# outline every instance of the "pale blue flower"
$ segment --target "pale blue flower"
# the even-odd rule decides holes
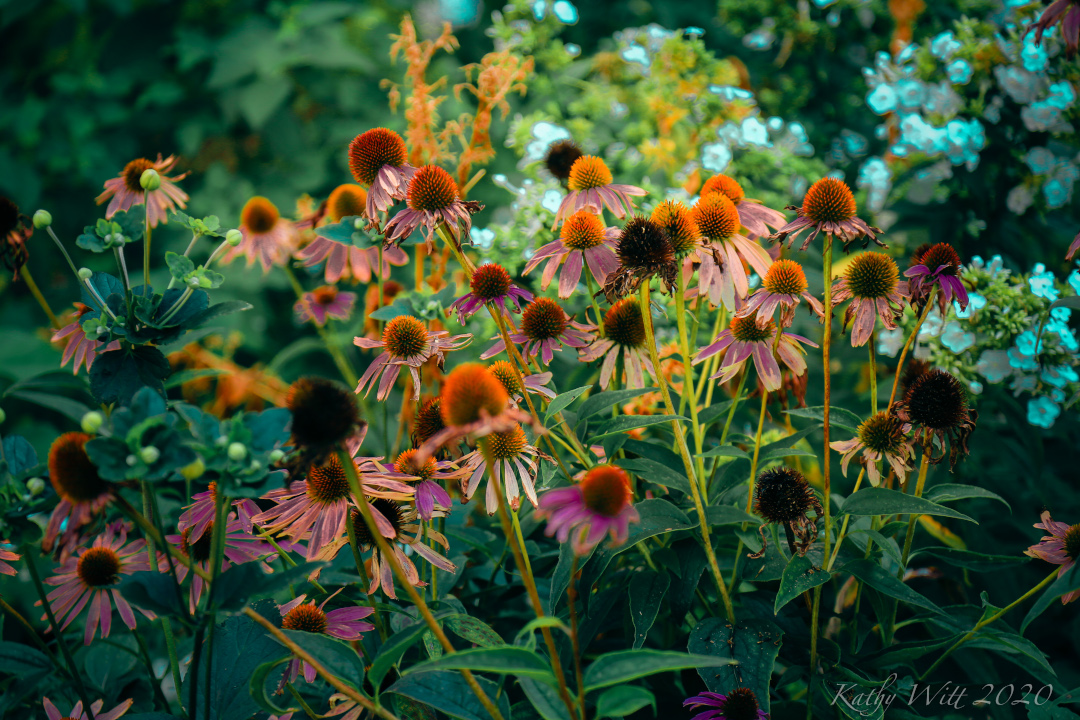
[[[1054,286],[1054,276],[1052,272],[1047,270],[1044,264],[1038,263],[1034,266],[1031,277],[1027,280],[1033,294],[1051,301],[1057,300],[1061,293]]]
[[[954,353],[959,354],[973,346],[976,340],[975,334],[965,330],[958,322],[952,321],[946,325],[941,336],[942,344]]]
[[[1068,365],[1061,365],[1054,367],[1046,367],[1041,371],[1040,376],[1043,381],[1058,388],[1065,387],[1068,383],[1077,382],[1080,378],[1074,368]]]
[[[1027,330],[1022,333],[1016,338],[1015,343],[1016,348],[1024,355],[1032,356],[1043,350],[1043,342],[1041,338],[1038,341],[1038,345],[1036,348],[1036,336],[1035,332],[1031,330]]]
[[[1007,352],[999,349],[989,349],[983,351],[976,365],[976,371],[985,377],[993,385],[1001,382],[1012,373],[1012,369]]]
[[[878,344],[877,349],[878,353],[891,357],[895,357],[901,349],[905,341],[905,336],[902,328],[898,328],[891,330],[883,330],[878,333]]]
[[[1061,411],[1060,406],[1047,397],[1040,397],[1029,400],[1028,405],[1028,422],[1032,425],[1048,429],[1052,427]]]
[[[1033,371],[1038,369],[1038,364],[1034,356],[1022,353],[1017,347],[1012,347],[1007,350],[1010,365],[1014,368],[1025,371]]]
[[[953,300],[953,309],[956,316],[961,319],[966,319],[970,318],[974,311],[978,310],[986,306],[987,301],[985,297],[978,293],[972,292],[968,294],[969,303],[967,308],[962,308],[957,301]]]

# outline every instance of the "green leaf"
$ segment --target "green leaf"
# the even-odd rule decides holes
[[[735,660],[728,658],[714,657],[670,651],[641,649],[618,651],[604,654],[591,663],[584,673],[584,683],[587,692],[664,672],[693,668],[718,667],[735,664]]]
[[[89,372],[91,392],[99,402],[106,405],[115,403],[127,405],[136,392],[143,387],[149,387],[160,394],[164,394],[163,379],[169,376],[171,369],[168,361],[162,352],[155,347],[147,346],[129,347],[99,354]]]
[[[217,318],[226,315],[249,310],[253,308],[251,304],[243,301],[235,300],[230,300],[210,306],[198,314],[190,322],[184,323],[187,329],[196,329]]]
[[[394,707],[398,716],[402,720],[437,720],[436,713],[434,709],[427,705],[416,701],[403,695],[394,695]]]
[[[416,643],[423,633],[428,629],[426,623],[420,622],[408,626],[391,636],[380,648],[378,653],[373,660],[368,673],[369,680],[374,688],[378,689],[389,670],[397,663],[410,646]]]
[[[1022,555],[992,555],[942,546],[920,549],[911,556],[922,555],[927,555],[944,561],[954,566],[978,572],[987,572],[1011,569],[1030,561],[1029,557]]]
[[[736,447],[727,445],[718,446],[700,454],[698,457],[730,457],[750,460],[750,456],[744,451]]]
[[[326,563],[307,562],[285,569],[278,569],[271,573],[266,573],[261,570],[258,563],[242,563],[234,565],[219,576],[213,585],[209,600],[212,606],[227,612],[240,610],[252,600],[269,596],[285,588],[290,584],[306,577]]]
[[[397,680],[386,692],[399,694],[429,706],[459,720],[491,720],[490,716],[481,704],[459,672],[433,672],[411,673]],[[496,701],[505,719],[510,717],[509,703],[505,693],[499,693],[499,686],[485,678],[477,677],[476,680],[490,699]]]
[[[178,593],[176,585],[170,574],[154,571],[145,571],[130,574],[122,577],[117,589],[128,602],[140,608],[154,613],[160,616],[176,616],[185,617],[189,614],[184,603],[187,597],[186,591]]]
[[[648,705],[652,705],[654,716],[656,712],[656,702],[654,694],[647,689],[636,686],[624,686],[609,689],[603,692],[597,700],[596,713],[596,718],[620,718],[634,713]]]
[[[234,103],[252,130],[259,131],[263,126],[292,93],[292,82],[287,74],[273,76],[260,78],[233,91]]]
[[[225,374],[229,371],[215,368],[204,368],[202,369],[186,370],[174,373],[165,381],[164,385],[166,389],[171,389],[182,385],[188,382],[208,377],[214,377]]]
[[[477,618],[462,614],[455,614],[444,617],[443,622],[450,630],[463,639],[483,647],[496,647],[505,645],[505,641],[488,625]]]
[[[809,457],[816,458],[817,454],[810,450],[795,448],[777,448],[763,449],[759,454],[759,462],[763,462],[788,457]]]
[[[1020,630],[1021,634],[1025,632],[1030,623],[1045,611],[1054,600],[1067,593],[1080,589],[1080,564],[1075,564],[1058,578],[1041,594],[1036,602],[1031,608],[1021,624]]]
[[[602,392],[592,395],[584,401],[578,411],[577,419],[579,425],[588,418],[611,407],[622,404],[638,396],[657,390],[657,388],[651,387],[647,388],[629,389]]]
[[[291,640],[307,652],[329,672],[344,682],[359,690],[363,689],[364,673],[364,661],[350,645],[327,635],[296,630],[282,629],[281,631]]]
[[[725,664],[698,667],[698,672],[709,691],[725,694],[738,687],[745,687],[754,691],[764,711],[769,712],[769,687],[774,664],[780,649],[783,634],[775,624],[765,619],[745,619],[733,626],[725,620],[718,618],[707,618],[698,624],[691,632],[688,645],[689,650],[703,656],[708,656]]]
[[[601,426],[589,436],[590,442],[605,436],[626,432],[631,430],[669,422],[673,420],[689,422],[689,418],[681,416],[661,415],[620,415]]]
[[[548,662],[536,653],[521,647],[504,645],[496,647],[484,647],[465,650],[446,655],[439,659],[422,662],[403,670],[403,675],[444,670],[457,670],[464,669],[533,678],[554,685],[555,680]]]
[[[54,411],[72,420],[77,423],[81,422],[82,417],[91,409],[86,404],[62,395],[28,390],[18,390],[13,392],[8,392],[4,396],[20,399]]]
[[[999,495],[981,487],[971,485],[947,483],[935,486],[927,490],[922,497],[938,504],[956,500],[967,499],[987,499],[999,501],[1011,509],[1009,503]]]
[[[262,710],[278,716],[289,712],[289,706],[279,707],[273,702],[276,692],[277,679],[273,680],[274,690],[268,693],[266,687],[270,674],[283,664],[288,662],[292,658],[287,657],[276,660],[267,661],[258,666],[252,674],[249,684],[249,691],[252,697]],[[275,673],[275,678],[285,671],[283,667]]]
[[[805,592],[828,582],[832,574],[815,566],[807,557],[796,554],[791,557],[783,573],[779,589],[774,602],[774,614],[778,614],[779,610],[789,602]]]
[[[729,505],[715,505],[706,507],[706,518],[710,526],[748,523],[759,526],[762,522],[761,518],[735,506]]]
[[[526,696],[543,720],[571,720],[566,706],[562,701],[557,690],[545,684],[524,676],[518,680]]]
[[[857,559],[844,565],[841,570],[854,576],[869,586],[888,596],[909,604],[923,608],[939,614],[945,614],[944,610],[908,586],[891,573],[882,568],[879,564],[867,559]]]
[[[649,631],[654,623],[660,607],[671,583],[670,574],[662,572],[645,571],[634,574],[630,581],[629,590],[629,603],[631,616],[635,630],[633,648],[638,650],[643,644]]]
[[[862,516],[904,514],[919,515],[935,515],[976,522],[973,518],[931,501],[898,491],[880,487],[866,487],[846,498],[837,515],[845,515]]]
[[[614,464],[630,471],[647,481],[658,485],[676,489],[688,495],[691,493],[690,482],[684,474],[677,469],[683,466],[670,467],[650,459],[640,457],[629,459],[617,459]]]
[[[545,423],[570,405],[580,396],[593,387],[592,385],[586,385],[568,391],[559,395],[552,400],[549,405],[545,417]]]
[[[165,253],[165,259],[171,275],[177,281],[184,282],[188,274],[194,272],[195,268],[194,262],[189,258],[171,251]]]
[[[116,645],[109,643],[100,643],[92,645],[87,651],[83,659],[86,675],[97,687],[105,691],[114,686],[123,685],[121,678],[137,666],[137,656],[133,648],[136,644],[132,636],[122,636],[113,641]]]
[[[830,425],[836,427],[856,432],[862,420],[858,415],[841,407],[831,406],[830,411]],[[811,419],[824,424],[824,406],[811,407],[784,411],[789,415]]]
[[[52,665],[47,656],[39,650],[23,643],[0,641],[0,673],[5,673],[20,678],[36,674],[45,674],[51,672]]]

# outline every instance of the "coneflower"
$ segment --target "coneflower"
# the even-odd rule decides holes
[[[613,176],[603,160],[597,157],[583,155],[575,160],[568,175],[568,187],[570,191],[557,210],[555,220],[555,227],[580,209],[589,208],[598,213],[606,207],[618,218],[622,218],[635,209],[631,196],[643,196],[647,194],[644,189],[631,185],[613,184]]]
[[[368,187],[365,201],[366,215],[369,220],[375,221],[378,213],[385,212],[397,201],[406,199],[408,185],[416,170],[407,163],[408,153],[403,139],[394,131],[384,128],[373,128],[355,137],[349,145],[348,154],[350,169],[356,181]]]
[[[707,691],[685,700],[682,706],[694,709],[708,708],[704,711],[694,716],[693,720],[768,720],[768,715],[761,709],[755,694],[747,688],[736,688],[726,695]]]
[[[639,513],[633,504],[633,495],[629,477],[624,469],[614,465],[600,464],[586,471],[579,482],[568,487],[549,490],[541,496],[536,518],[549,520],[544,533],[549,537],[555,536],[560,543],[571,542],[574,551],[578,556],[586,554],[607,536],[611,537],[612,545],[617,546],[626,542],[629,532],[629,525],[640,521]]]
[[[175,184],[186,177],[187,173],[169,176],[177,161],[174,155],[165,159],[159,154],[155,162],[146,158],[139,158],[127,163],[119,176],[104,182],[105,190],[95,199],[98,205],[110,200],[106,213],[106,219],[112,218],[115,213],[128,210],[137,204],[145,204],[148,223],[152,228],[167,220],[168,213],[176,207],[185,208],[189,197]],[[154,170],[160,178],[160,184],[156,189],[148,190],[143,187],[141,181],[143,174],[148,170]]]
[[[655,378],[658,374],[652,364],[646,344],[646,334],[640,304],[636,298],[627,297],[613,304],[603,318],[604,336],[598,337],[586,348],[580,350],[580,360],[587,362],[593,362],[602,358],[600,385],[606,389],[614,376],[619,357],[623,357],[628,388],[645,388],[645,373]]]
[[[403,367],[408,369],[413,379],[413,400],[419,399],[421,387],[419,368],[430,359],[435,358],[438,368],[443,368],[446,353],[466,347],[472,340],[472,334],[450,336],[446,330],[430,331],[422,320],[408,315],[400,315],[389,321],[384,328],[381,340],[371,340],[365,337],[354,337],[354,344],[361,348],[372,349],[380,348],[384,350],[371,364],[360,379],[356,390],[357,394],[367,388],[367,393],[378,384],[377,397],[379,401],[386,400]]]
[[[625,225],[619,237],[617,254],[620,266],[609,275],[603,289],[608,302],[615,303],[618,299],[637,291],[643,283],[658,274],[669,292],[675,286],[678,269],[674,248],[669,237],[662,227],[648,218],[634,215]]]
[[[872,240],[881,247],[886,247],[876,238],[882,231],[857,217],[857,205],[851,190],[843,181],[836,178],[826,177],[814,183],[806,193],[802,206],[790,206],[786,209],[798,211],[798,216],[771,236],[780,242],[787,241],[789,247],[796,238],[807,230],[811,231],[799,250],[806,250],[816,237],[822,232],[841,239],[845,249],[853,242],[861,238],[866,238],[866,242]]]
[[[735,316],[739,317],[756,316],[759,327],[772,319],[777,308],[781,308],[780,326],[789,327],[793,321],[795,309],[801,300],[806,300],[812,313],[821,319],[824,314],[824,308],[821,302],[808,292],[808,284],[802,267],[797,262],[787,259],[780,259],[772,264],[762,280],[762,287],[755,291]]]
[[[784,223],[784,215],[780,212],[767,207],[757,200],[746,198],[744,189],[735,179],[723,174],[718,174],[708,179],[703,185],[699,195],[703,197],[716,193],[725,195],[735,206],[738,212],[740,224],[746,228],[753,235],[764,237],[770,234],[769,227],[780,228]]]
[[[305,458],[305,463],[321,463],[334,451],[345,448],[347,443],[363,437],[368,425],[361,417],[354,394],[338,383],[324,378],[306,376],[298,379],[290,386],[286,396],[286,408],[291,412],[291,443]],[[302,473],[305,468],[296,468]]]
[[[860,425],[854,438],[847,441],[830,442],[830,447],[842,454],[841,469],[846,477],[849,464],[856,454],[862,451],[861,463],[866,469],[868,479],[873,486],[877,486],[882,479],[877,464],[884,458],[893,469],[901,483],[906,482],[907,474],[912,468],[914,452],[913,445],[905,432],[902,420],[886,411],[881,411],[869,418]]]
[[[543,159],[543,163],[548,172],[566,186],[575,162],[585,154],[578,145],[571,140],[566,139],[554,142],[548,148]]]
[[[473,201],[463,201],[457,184],[446,170],[434,165],[426,165],[416,170],[408,184],[407,207],[397,213],[384,229],[387,242],[395,244],[408,237],[418,228],[422,228],[430,253],[434,249],[432,235],[439,224],[444,224],[452,236],[457,240],[468,235],[471,225],[471,215],[483,208],[480,204]]]
[[[863,346],[869,340],[875,328],[875,320],[879,318],[886,329],[897,329],[896,319],[903,314],[902,303],[908,292],[908,282],[898,280],[899,272],[895,262],[886,255],[876,252],[863,252],[853,258],[847,267],[845,274],[833,287],[831,299],[834,307],[847,300],[852,299],[844,315],[844,327],[851,327],[851,343],[853,347]]]
[[[758,530],[762,540],[762,549],[748,557],[759,558],[765,554],[767,541],[766,528],[769,523],[784,526],[790,550],[794,554],[805,555],[817,536],[817,521],[824,513],[821,503],[803,475],[794,469],[782,466],[761,472],[755,483],[754,510],[764,521]],[[816,516],[811,520],[808,515],[812,509]]]
[[[559,273],[559,298],[570,298],[579,282],[584,265],[588,265],[589,271],[601,286],[606,282],[608,275],[618,267],[616,252],[619,229],[614,227],[606,227],[600,217],[589,209],[582,209],[571,215],[563,225],[558,239],[539,248],[526,264],[522,274],[527,274],[546,260],[540,287],[546,290],[561,265],[563,269]]]
[[[531,293],[512,282],[510,275],[501,265],[494,263],[486,263],[477,267],[470,279],[470,292],[457,299],[447,310],[448,314],[456,312],[459,320],[462,324],[484,306],[491,306],[506,315],[509,308],[516,313],[521,312],[523,302],[530,302],[534,299]]]
[[[100,477],[85,448],[86,444],[93,436],[80,432],[68,432],[59,436],[50,447],[48,458],[49,478],[60,501],[54,509],[46,526],[41,548],[47,552],[53,549],[59,536],[60,542],[60,561],[65,562],[69,556],[80,530],[93,521],[116,495],[114,486]]]
[[[222,257],[222,263],[228,263],[241,255],[247,258],[247,267],[258,261],[266,273],[275,265],[281,266],[288,262],[297,244],[297,234],[293,223],[282,217],[276,205],[264,197],[257,196],[250,199],[242,209],[240,228],[242,239],[239,245],[227,249]]]
[[[967,291],[960,277],[963,268],[960,258],[950,244],[942,242],[931,246],[925,246],[918,248],[911,258],[911,267],[903,274],[910,279],[908,284],[912,303],[920,306],[928,300],[935,289],[938,288],[937,299],[939,309],[944,316],[952,300],[956,300],[962,309],[966,309],[969,301]]]
[[[749,279],[743,261],[762,277],[766,275],[773,259],[759,243],[739,234],[740,220],[735,206],[726,195],[716,192],[701,197],[691,210],[691,214],[703,238],[703,245],[699,252],[701,263],[699,274],[699,293],[707,296],[714,305],[723,305],[730,311],[734,312],[749,293]]]
[[[532,301],[522,312],[520,331],[509,334],[510,340],[517,345],[521,345],[521,353],[527,362],[534,357],[538,357],[544,366],[549,365],[554,357],[554,352],[565,345],[575,348],[585,347],[592,340],[588,327],[574,321],[557,302],[549,298],[541,297]],[[489,359],[508,349],[500,336],[495,343],[481,355],[481,359]]]
[[[935,464],[941,461],[948,449],[950,466],[954,466],[957,459],[968,454],[967,440],[975,428],[978,415],[976,411],[969,407],[967,395],[962,383],[948,372],[938,369],[934,369],[922,374],[913,381],[902,400],[894,404],[891,410],[904,424],[905,432],[913,433],[914,439],[923,445],[929,455],[929,461]]]

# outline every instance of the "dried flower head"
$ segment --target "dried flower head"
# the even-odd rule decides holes
[[[831,448],[842,454],[841,468],[846,477],[849,462],[861,451],[861,463],[866,469],[868,478],[873,486],[877,486],[882,478],[877,464],[884,458],[892,468],[901,482],[906,482],[907,475],[913,466],[914,449],[901,421],[894,415],[886,411],[881,411],[870,417],[860,425],[855,437],[849,440],[830,443]]]
[[[823,508],[803,475],[796,470],[783,466],[763,471],[757,478],[754,497],[754,509],[765,521],[758,530],[762,540],[762,549],[749,557],[761,558],[764,554],[766,542],[765,528],[768,523],[777,523],[785,527],[791,552],[804,555],[817,537],[817,519],[823,515]],[[809,510],[814,510],[815,517],[812,521],[808,517]]]
[[[906,433],[914,430],[914,438],[923,444],[930,456],[930,463],[939,463],[943,458],[948,447],[950,466],[954,466],[957,459],[968,454],[967,440],[976,427],[977,412],[969,407],[966,391],[960,381],[949,373],[939,369],[933,369],[917,377],[909,387],[902,401],[892,405],[892,411],[904,424]]]
[[[341,384],[324,378],[307,376],[298,379],[290,386],[286,398],[286,406],[292,415],[292,443],[302,450],[311,450],[314,457],[320,460],[329,453],[344,446],[345,442],[363,430],[367,425],[361,418],[354,394]]]
[[[642,216],[634,216],[626,224],[619,238],[617,254],[620,265],[608,278],[603,290],[609,302],[613,303],[618,299],[638,289],[642,282],[658,274],[669,290],[674,286],[678,269],[672,244],[663,228],[651,220]]]
[[[544,156],[544,165],[551,174],[565,185],[569,180],[574,163],[585,154],[573,140],[560,140],[551,144]]]

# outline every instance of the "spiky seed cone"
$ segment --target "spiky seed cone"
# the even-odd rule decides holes
[[[427,328],[422,321],[414,317],[406,315],[402,315],[394,318],[388,322],[384,329],[382,338],[385,348],[393,357],[400,358],[414,357],[421,354],[427,348],[428,336]]]
[[[759,716],[759,704],[753,691],[746,688],[737,688],[729,692],[721,710],[724,720],[757,720]]]
[[[896,262],[882,253],[874,252],[864,252],[852,258],[845,273],[846,282],[854,297],[868,299],[886,298],[897,289],[899,273]]]
[[[325,448],[340,447],[350,437],[356,433],[361,423],[360,413],[353,393],[338,383],[319,377],[301,377],[291,385],[286,396],[286,406],[292,415],[292,440],[299,448]]]
[[[778,467],[762,472],[758,477],[755,489],[755,510],[766,522],[777,523],[791,523],[805,517],[807,512],[813,507],[814,500],[813,491],[802,474],[792,468]]]
[[[643,347],[646,339],[644,323],[640,306],[637,300],[633,298],[626,298],[614,304],[605,314],[603,323],[606,337],[622,347]]]
[[[295,630],[318,634],[324,634],[329,624],[325,612],[312,603],[303,603],[290,610],[282,620],[282,627],[289,630]]]
[[[470,289],[473,294],[480,298],[488,301],[505,296],[510,289],[512,281],[508,272],[500,265],[493,263],[486,263],[477,267],[470,280]]]
[[[818,223],[840,223],[854,218],[857,212],[857,205],[851,190],[842,180],[831,177],[826,177],[814,183],[807,192],[802,205],[801,214]]]
[[[669,200],[658,205],[651,214],[650,219],[665,231],[671,243],[676,257],[683,258],[698,246],[701,233],[689,210],[681,201]]]
[[[369,186],[374,182],[380,169],[385,165],[401,167],[407,163],[408,155],[404,140],[395,132],[385,128],[374,128],[357,136],[350,144],[348,153],[350,169],[357,182]]]
[[[740,222],[738,212],[731,200],[725,195],[720,192],[701,196],[691,211],[693,220],[697,225],[701,234],[711,240],[721,241],[726,240],[734,236],[740,228]]]
[[[966,391],[959,380],[947,372],[939,369],[933,369],[916,378],[908,390],[904,400],[913,423],[936,430],[946,430],[957,428],[968,419],[968,407]]]
[[[405,522],[402,506],[398,502],[384,498],[374,498],[368,500],[373,512],[377,510],[389,521],[394,531],[395,537],[400,536]],[[350,513],[350,519],[353,525],[358,545],[365,547],[370,547],[376,545],[376,541],[370,533],[362,515],[358,510],[354,509]]]
[[[600,245],[604,240],[606,228],[602,220],[594,213],[586,209],[581,209],[572,214],[563,224],[560,235],[560,239],[565,247],[575,250],[586,250]]]
[[[772,339],[776,331],[775,322],[771,319],[767,321],[764,327],[758,327],[756,315],[733,318],[729,326],[732,336],[737,340],[743,342],[761,342]]]
[[[859,426],[857,435],[860,441],[868,448],[877,452],[896,454],[903,446],[905,439],[903,424],[898,418],[886,411],[881,411],[870,417]]]
[[[544,157],[544,164],[548,171],[556,178],[565,183],[570,178],[571,170],[575,162],[585,154],[572,140],[560,140],[550,145]]]
[[[442,415],[441,398],[433,398],[424,403],[416,415],[414,422],[414,443],[418,445],[422,444],[445,428]]]
[[[119,557],[110,547],[92,547],[83,553],[79,558],[76,569],[77,573],[81,580],[91,587],[96,588],[104,587],[116,584],[119,580],[121,565]]]
[[[574,161],[569,174],[568,185],[571,191],[580,191],[608,185],[612,183],[613,177],[603,160],[594,156],[582,156]]]
[[[943,266],[942,274],[954,276],[958,274],[963,266],[959,256],[951,245],[943,242],[927,247],[923,246],[916,251],[918,255],[913,255],[913,262],[917,258],[916,264],[923,264],[932,272]]]
[[[668,237],[661,227],[647,218],[640,216],[634,216],[625,225],[619,239],[618,255],[621,265],[626,269],[651,271],[658,266],[671,263],[674,258],[674,250]]]
[[[85,449],[86,443],[93,438],[90,434],[79,432],[69,432],[61,435],[54,441],[49,451],[48,464],[51,482],[58,496],[74,502],[90,501],[100,496],[109,487],[99,475],[96,467],[91,461]]]
[[[489,416],[496,416],[507,407],[509,400],[507,391],[495,376],[484,366],[478,363],[465,363],[455,368],[447,377],[440,394],[443,423],[448,426],[464,426],[480,420],[484,411]]]
[[[808,285],[804,272],[800,264],[789,259],[780,259],[772,263],[763,280],[763,286],[768,292],[776,294],[797,296],[807,291]]]
[[[264,234],[273,229],[280,217],[280,213],[277,207],[265,197],[255,196],[248,200],[241,212],[241,224],[251,232],[257,234]]]
[[[518,372],[512,364],[504,360],[500,360],[491,364],[488,369],[500,382],[510,396],[523,395],[524,389],[522,382],[519,378]]]
[[[541,297],[528,304],[522,313],[521,332],[531,340],[542,340],[556,338],[560,336],[566,328],[569,321],[565,312],[555,301],[549,298]]]
[[[740,184],[732,178],[723,174],[718,174],[706,180],[701,189],[700,196],[703,197],[710,194],[719,193],[724,195],[736,205],[744,199],[745,193]]]
[[[407,202],[410,209],[433,212],[446,209],[461,197],[456,183],[447,171],[440,167],[433,165],[427,165],[418,169],[410,182],[407,195]]]

